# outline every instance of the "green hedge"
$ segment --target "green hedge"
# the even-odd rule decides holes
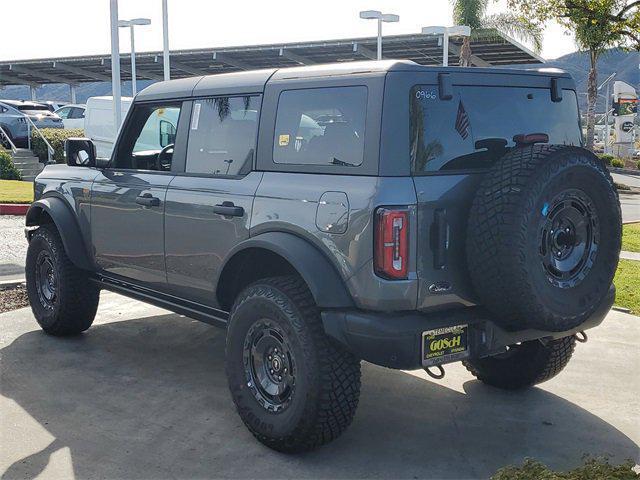
[[[52,158],[57,163],[65,163],[64,154],[64,143],[67,138],[72,137],[83,137],[85,132],[81,129],[57,129],[45,128],[40,130],[44,136],[51,145],[55,152]],[[35,130],[32,131],[31,146],[33,153],[39,157],[41,161],[47,162],[47,147],[45,143]]]
[[[0,179],[5,180],[21,180],[21,176],[19,172],[13,163],[12,158],[8,151],[4,150],[0,148]]]
[[[624,168],[625,164],[624,161],[618,158],[614,158],[611,162],[611,166],[615,167],[616,168]]]

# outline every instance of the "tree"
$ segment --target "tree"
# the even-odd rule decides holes
[[[535,51],[541,50],[542,34],[542,29],[536,25],[520,16],[515,15],[512,13],[503,13],[492,15],[486,15],[486,12],[489,0],[453,0],[453,11],[454,23],[460,25],[467,25],[473,30],[485,28],[494,28],[523,41],[532,43]],[[464,37],[460,55],[460,66],[470,66],[471,54],[470,37]]]
[[[640,0],[526,0],[508,0],[509,7],[521,18],[525,18],[541,27],[549,20],[555,20],[575,34],[576,42],[579,48],[588,52],[590,61],[590,69],[588,78],[587,101],[587,148],[593,150],[595,123],[595,109],[597,97],[597,61],[605,50],[612,47],[632,48],[640,51]]]

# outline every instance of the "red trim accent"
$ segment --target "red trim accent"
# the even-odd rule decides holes
[[[14,215],[25,216],[31,204],[0,204],[0,215]]]

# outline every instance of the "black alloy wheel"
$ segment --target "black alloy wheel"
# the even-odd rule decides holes
[[[269,319],[261,319],[252,326],[247,333],[244,344],[243,357],[247,385],[257,401],[268,411],[277,412],[286,409],[295,392],[295,364],[292,348],[285,332]]]
[[[550,203],[545,203],[543,210],[546,219],[543,223],[540,234],[540,255],[543,267],[550,282],[559,288],[572,288],[581,282],[592,268],[598,247],[600,235],[598,216],[591,200],[585,192],[577,189],[569,189],[556,196]]]

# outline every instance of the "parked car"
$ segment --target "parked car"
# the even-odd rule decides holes
[[[85,136],[93,141],[96,147],[98,157],[103,158],[110,158],[116,138],[117,130],[114,126],[113,97],[109,96],[98,96],[89,98],[86,103],[84,124]],[[133,99],[130,97],[122,97],[121,104],[122,118],[125,117],[131,105]]]
[[[62,119],[64,128],[69,129],[84,129],[84,124],[86,105],[82,104],[69,104],[57,109],[54,113]]]
[[[53,113],[62,107],[67,104],[67,102],[57,101],[37,101],[34,103],[38,103],[43,105],[46,106],[49,111]]]
[[[50,112],[47,107],[37,103],[25,101],[7,100],[0,100],[0,125],[10,138],[13,143],[19,146],[25,146],[28,141],[28,137],[29,127],[27,118],[31,120],[36,127],[41,128],[63,128],[62,120],[56,115]],[[5,148],[9,148],[9,141],[0,132],[0,141]]]
[[[35,200],[26,216],[29,243],[26,266],[27,289],[34,315],[44,331],[55,336],[77,334],[92,326],[101,289],[111,290],[226,329],[226,370],[231,396],[245,425],[263,444],[285,453],[308,450],[338,437],[353,420],[360,393],[360,359],[394,369],[424,369],[440,379],[447,363],[461,361],[482,382],[503,389],[526,388],[554,377],[568,364],[580,333],[601,323],[614,300],[613,278],[621,244],[621,210],[612,179],[602,161],[583,148],[574,82],[568,74],[557,71],[425,67],[406,60],[328,65],[224,74],[156,83],[137,94],[108,161],[97,158],[91,139],[67,140],[67,165],[48,165],[35,181]]]

